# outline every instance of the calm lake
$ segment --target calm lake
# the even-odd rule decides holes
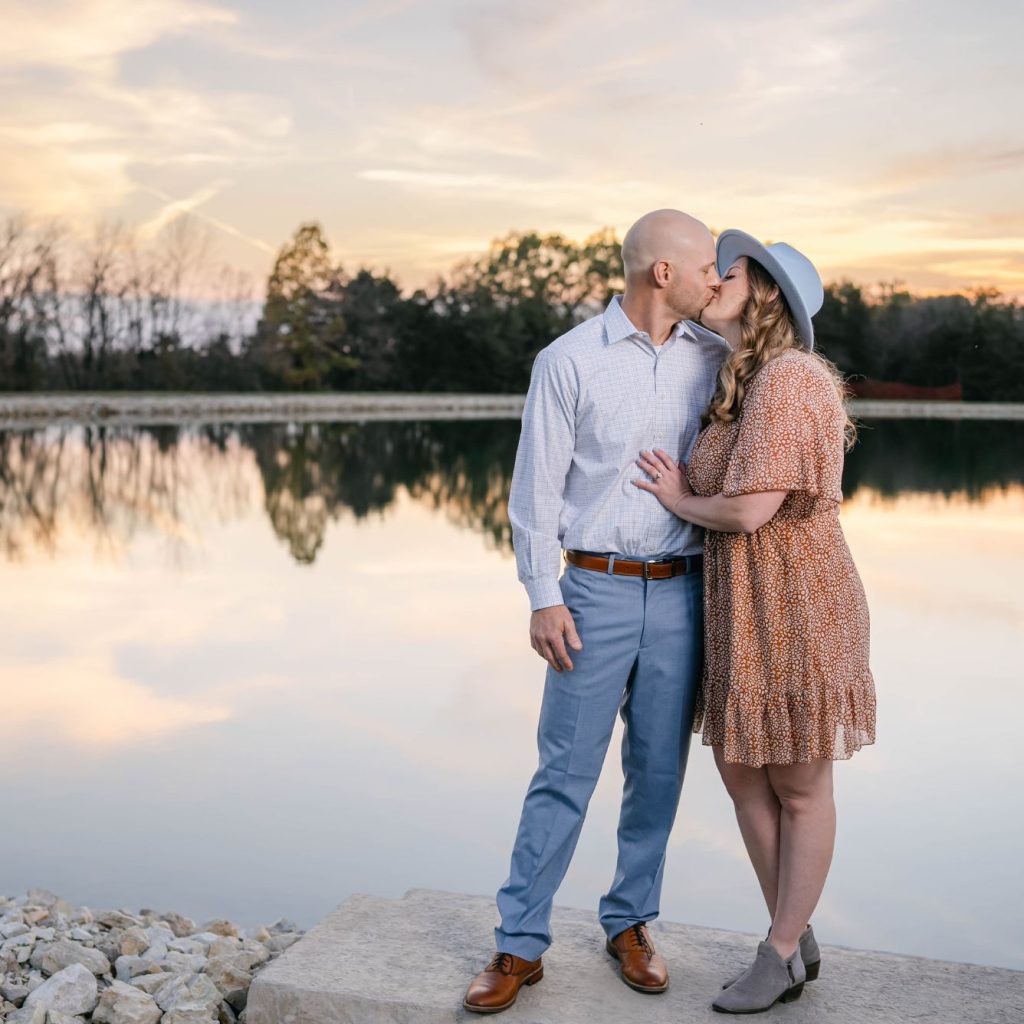
[[[0,722],[3,728],[0,893],[42,885],[85,905],[176,910],[199,919],[223,915],[247,926],[286,915],[309,927],[353,892],[398,896],[413,886],[492,894],[503,881],[523,795],[535,763],[535,731],[544,667],[527,642],[528,604],[515,575],[505,509],[519,422],[507,420],[137,428],[72,426],[0,433]],[[847,462],[843,524],[866,586],[872,615],[872,660],[879,697],[878,743],[836,767],[840,835],[833,871],[815,923],[821,941],[1024,969],[1024,815],[1020,814],[1024,715],[1024,423],[874,420]],[[709,750],[695,743],[666,871],[664,918],[763,933],[766,914]],[[611,879],[621,782],[616,738],[559,903],[593,909]]]

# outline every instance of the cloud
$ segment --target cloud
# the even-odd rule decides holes
[[[78,3],[20,4],[5,12],[5,33],[0,39],[0,60],[15,83],[24,82],[17,95],[9,89],[0,94],[0,137],[6,156],[0,168],[0,202],[14,211],[61,218],[74,229],[82,229],[103,216],[116,215],[138,195],[159,195],[164,201],[142,224],[143,234],[152,234],[178,216],[210,201],[231,183],[227,177],[193,188],[185,197],[172,197],[143,182],[145,174],[172,166],[187,168],[271,159],[292,128],[288,109],[281,101],[252,92],[231,89],[212,96],[179,80],[127,85],[118,73],[123,56],[167,37],[236,26],[240,15],[223,7],[189,0],[141,0],[130,5],[109,0],[87,0]],[[203,215],[208,222],[267,253],[273,248],[217,218]]]
[[[95,75],[111,75],[115,69],[117,60],[123,53],[149,45],[167,33],[177,33],[215,25],[236,24],[239,15],[229,9],[191,0],[134,0],[130,4],[119,0],[64,0],[60,2],[32,0],[16,0],[4,4],[4,30],[0,37],[0,66],[11,68],[36,66],[53,67]]]
[[[218,179],[201,188],[190,196],[180,199],[173,199],[167,194],[154,189],[149,191],[166,201],[166,205],[159,210],[156,215],[138,227],[138,236],[144,240],[152,238],[168,225],[180,217],[197,211],[199,207],[207,203],[231,183],[231,179]]]
[[[90,747],[106,747],[143,744],[156,737],[227,719],[233,714],[227,706],[209,701],[192,701],[154,695],[148,688],[118,677],[105,658],[92,655],[75,655],[38,664],[19,664],[8,661],[0,678],[0,690],[4,695],[4,721],[12,736],[32,736],[42,728],[50,738]]]
[[[1024,208],[1013,180],[1024,161],[1024,141],[1002,100],[1019,76],[1003,31],[980,26],[968,11],[925,8],[921,0],[895,13],[873,0],[820,5],[736,3],[726,12],[655,0],[644,8],[644,32],[636,31],[636,11],[607,0],[557,6],[536,0],[467,4],[461,0],[312,3],[295,12],[219,0],[84,0],[80,3],[17,4],[0,55],[7,69],[0,95],[0,205],[81,220],[109,216],[157,225],[187,207],[223,232],[232,258],[258,276],[287,230],[306,216],[320,218],[349,262],[387,258],[406,286],[424,283],[446,253],[519,227],[581,235],[608,223],[622,231],[645,209],[668,205],[690,210],[718,227],[737,226],[797,244],[826,268],[856,269],[871,281],[905,257],[910,286],[993,276],[1005,289],[1022,288],[1013,254],[1000,251],[1021,239]],[[993,91],[977,61],[946,58],[965,30],[1000,87]],[[925,264],[941,251],[943,266]]]

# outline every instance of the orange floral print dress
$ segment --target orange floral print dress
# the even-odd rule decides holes
[[[845,759],[875,739],[875,690],[869,666],[869,617],[865,594],[839,523],[844,446],[842,405],[827,370],[809,353],[791,349],[770,360],[749,380],[739,416],[731,423],[710,423],[699,436],[688,467],[693,492],[705,496],[789,490],[774,518],[752,534],[707,531],[705,542],[705,666],[694,731],[703,730],[704,745],[724,745],[725,761],[750,765],[806,763],[816,759]]]

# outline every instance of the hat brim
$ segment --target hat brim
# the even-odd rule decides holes
[[[765,246],[752,236],[735,229],[730,229],[721,233],[717,242],[716,261],[718,276],[723,276],[738,258],[743,256],[754,259],[771,275],[785,298],[792,314],[798,339],[811,351],[814,347],[814,333],[811,315],[799,292],[786,271]]]

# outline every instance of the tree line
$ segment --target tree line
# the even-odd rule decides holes
[[[361,268],[350,274],[333,259],[323,230],[315,223],[302,224],[278,253],[260,305],[242,275],[209,269],[208,241],[190,220],[182,217],[146,246],[124,229],[105,228],[87,242],[75,242],[55,228],[34,228],[10,219],[0,233],[0,389],[6,390],[365,391],[524,392],[536,351],[577,322],[597,312],[623,285],[619,239],[607,228],[578,243],[559,234],[515,232],[493,242],[486,253],[463,262],[425,288],[406,294],[390,275]],[[824,306],[815,319],[819,348],[867,395],[871,386],[937,389],[970,400],[1024,401],[1024,307],[986,288],[971,293],[918,298],[896,283],[870,291],[846,280],[827,285]]]

